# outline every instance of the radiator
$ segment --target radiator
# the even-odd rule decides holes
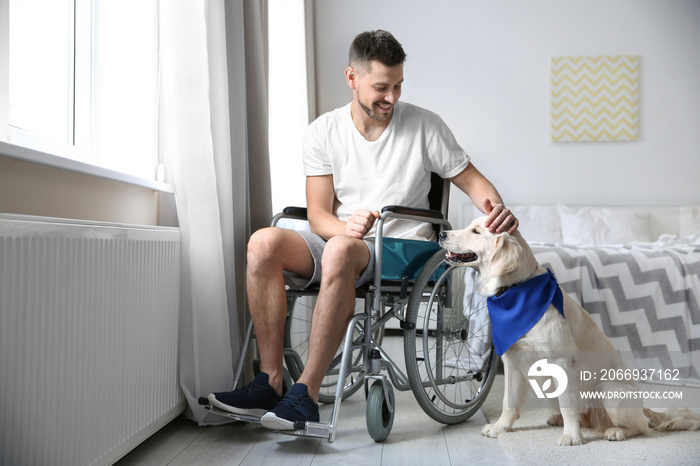
[[[180,276],[180,234],[177,228],[146,227],[66,221],[22,216],[0,216],[0,465],[68,465],[111,464],[183,411],[185,404],[179,387],[177,361],[178,319]]]

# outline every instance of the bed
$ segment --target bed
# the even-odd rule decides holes
[[[540,264],[551,269],[565,291],[587,310],[620,352],[632,369],[654,371],[649,381],[674,385],[700,386],[700,206],[658,208],[616,208],[530,205],[512,208],[521,223],[520,231],[531,246]]]

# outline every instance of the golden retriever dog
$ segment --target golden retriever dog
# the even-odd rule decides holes
[[[464,230],[445,231],[440,234],[440,244],[446,251],[446,260],[454,265],[474,267],[477,271],[477,288],[479,293],[488,298],[495,343],[497,329],[490,299],[497,299],[510,290],[546,274],[554,280],[551,286],[555,297],[552,301],[544,300],[541,317],[534,317],[531,328],[522,328],[511,337],[512,342],[502,355],[505,374],[505,385],[502,414],[495,423],[486,425],[481,434],[492,438],[510,430],[519,416],[527,394],[531,390],[540,398],[547,397],[553,412],[547,424],[564,427],[558,441],[559,445],[582,445],[581,426],[592,428],[597,435],[609,440],[622,440],[635,435],[648,433],[650,427],[659,430],[696,430],[700,425],[700,416],[693,411],[671,409],[662,414],[643,408],[641,399],[580,399],[580,392],[623,393],[640,392],[635,380],[613,377],[601,377],[601,373],[628,369],[626,365],[612,344],[585,310],[563,292],[548,271],[540,267],[532,251],[519,232],[494,234],[484,227],[485,216],[475,220]],[[553,303],[557,303],[564,309],[557,309]]]

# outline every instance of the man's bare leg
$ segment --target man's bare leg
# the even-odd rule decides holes
[[[314,267],[313,260],[304,239],[297,232],[276,228],[267,228],[257,231],[252,235],[248,245],[247,286],[248,301],[258,346],[262,371],[268,374],[270,384],[278,395],[282,394],[283,373],[282,369],[284,328],[287,310],[287,305],[283,273],[284,269],[306,278],[312,277]]]
[[[349,321],[354,313],[355,282],[368,265],[370,254],[365,242],[345,236],[338,236],[331,239],[325,247],[322,262],[322,277],[321,286],[313,315],[309,346],[309,355],[303,373],[297,382],[306,384],[309,396],[317,403],[321,383],[335,354],[343,339]]]

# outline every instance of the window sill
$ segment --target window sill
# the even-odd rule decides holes
[[[0,155],[14,159],[77,173],[142,187],[165,193],[174,193],[174,187],[170,184],[160,182],[143,178],[85,163],[53,155],[16,145],[0,141]]]

